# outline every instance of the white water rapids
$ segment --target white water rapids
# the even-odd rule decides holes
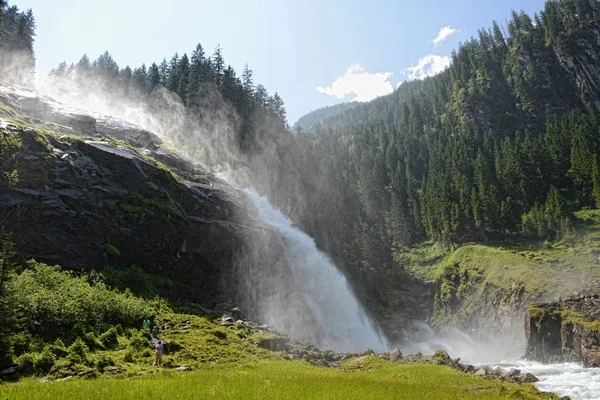
[[[600,369],[596,368],[585,368],[578,364],[574,363],[548,364],[543,364],[535,362],[522,360],[503,362],[492,365],[508,370],[514,368],[521,370],[522,373],[531,373],[537,377],[540,381],[535,384],[538,389],[542,391],[555,393],[561,396],[568,396],[573,400],[600,400]]]
[[[369,347],[378,352],[388,351],[387,340],[378,331],[354,295],[345,277],[327,256],[318,250],[313,239],[293,225],[292,221],[279,210],[274,208],[265,197],[259,196],[254,189],[245,189],[244,192],[249,200],[257,207],[260,219],[275,229],[283,239],[287,252],[287,257],[292,271],[294,285],[317,320],[325,336],[323,346],[341,352],[359,352]],[[280,313],[272,312],[272,324],[277,327],[277,317]],[[270,306],[285,308],[285,303]]]

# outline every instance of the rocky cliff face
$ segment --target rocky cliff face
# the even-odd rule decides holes
[[[563,302],[530,305],[525,316],[525,329],[527,340],[526,358],[547,363],[566,361],[575,361],[582,362],[585,367],[600,367],[600,302],[599,295],[568,299]]]
[[[508,291],[502,288],[490,286],[485,288],[481,293],[470,293],[464,295],[463,302],[457,299],[449,303],[436,302],[436,310],[438,315],[443,315],[435,325],[440,326],[446,326],[455,327],[468,334],[473,339],[485,344],[501,347],[505,357],[513,357],[521,354],[525,346],[525,340],[521,323],[524,309],[530,300],[529,294],[521,290],[512,290]]]
[[[292,325],[311,326],[311,333],[302,338],[319,342],[314,318],[290,283],[291,276],[284,248],[276,232],[258,221],[256,213],[237,189],[159,146],[163,141],[152,133],[114,118],[90,115],[69,109],[29,91],[0,86],[0,169],[0,232],[13,232],[24,257],[77,270],[101,270],[106,266],[125,268],[135,265],[149,273],[169,277],[173,285],[163,293],[172,299],[194,301],[215,309],[227,309],[239,304],[253,320],[262,321],[266,302],[277,301],[292,305],[296,313],[283,322]]]
[[[578,94],[582,104],[593,104],[596,108],[600,108],[600,32],[596,29],[591,29],[588,31],[570,39],[555,51],[561,66],[567,73],[570,78],[574,79]]]

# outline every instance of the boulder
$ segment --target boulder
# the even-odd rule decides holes
[[[403,355],[399,349],[397,348],[396,348],[389,353],[389,361],[393,362],[397,362],[403,359]]]
[[[236,320],[242,320],[246,319],[244,313],[237,307],[236,307],[232,309],[231,314],[232,318]]]
[[[512,369],[507,373],[506,372],[505,376],[510,377],[516,377],[520,375],[521,373],[522,372],[518,369]]]
[[[434,358],[441,364],[451,366],[455,364],[454,362],[446,351],[442,350],[437,350],[435,353]]]
[[[475,372],[475,370],[474,366],[469,364],[464,364],[466,365],[462,365],[462,368],[463,372],[467,373],[471,373]]]
[[[534,375],[530,373],[526,373],[523,378],[523,381],[529,383],[534,383],[539,381],[539,379]]]
[[[487,376],[489,374],[487,369],[483,368],[479,368],[475,373],[475,375],[480,376]]]
[[[288,351],[292,348],[289,339],[280,337],[281,338],[273,338],[263,339],[259,342],[258,346],[265,349],[273,351]]]
[[[323,359],[319,359],[313,364],[317,366],[330,368],[330,363]]]
[[[375,353],[373,349],[369,348],[366,349],[366,350],[361,353],[360,352],[360,356],[374,355]]]
[[[16,377],[19,371],[18,365],[14,365],[10,367],[0,371],[0,378],[5,379],[10,379]]]

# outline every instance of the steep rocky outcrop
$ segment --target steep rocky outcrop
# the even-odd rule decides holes
[[[596,29],[591,29],[574,37],[569,38],[566,42],[561,44],[556,50],[556,55],[562,67],[567,73],[570,78],[574,79],[578,94],[582,104],[593,104],[596,108],[600,107],[600,32]]]
[[[585,367],[600,367],[600,299],[597,294],[593,296],[583,296],[559,302],[540,304],[533,304],[528,307],[525,319],[525,329],[527,340],[526,358],[547,363],[566,361],[575,361],[582,362]]]
[[[295,330],[307,340],[319,341],[319,333],[313,316],[291,282],[292,276],[280,238],[271,228],[260,223],[255,210],[236,188],[161,147],[162,140],[154,134],[114,118],[88,115],[76,110],[67,109],[30,91],[0,86],[0,166],[4,180],[0,178],[0,232],[13,232],[24,259],[30,258],[74,270],[102,270],[107,266],[121,270],[136,265],[151,274],[168,277],[171,283],[163,289],[165,295],[174,300],[194,301],[213,309],[228,309],[240,304],[253,320],[263,321],[272,302],[288,304],[293,311],[278,329],[305,326],[311,330]]]

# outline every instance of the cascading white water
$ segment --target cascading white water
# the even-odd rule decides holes
[[[568,396],[573,400],[600,400],[600,369],[596,368],[585,368],[578,364],[572,363],[550,364],[543,364],[536,362],[520,360],[509,362],[502,362],[494,365],[507,370],[513,368],[519,369],[524,373],[531,373],[541,380],[534,385],[540,390],[543,391],[556,393],[560,396]]]
[[[377,330],[352,292],[346,279],[329,258],[318,249],[313,239],[293,225],[292,221],[270,204],[267,198],[259,195],[252,189],[245,189],[244,192],[249,200],[257,207],[261,220],[275,229],[284,241],[295,287],[313,314],[319,325],[319,329],[325,335],[321,346],[340,352],[356,352],[371,348],[376,351],[386,351],[388,347],[387,340]],[[285,313],[286,304],[270,304],[271,313],[268,317],[276,328],[278,324],[277,317]],[[294,311],[289,309],[287,313]]]

